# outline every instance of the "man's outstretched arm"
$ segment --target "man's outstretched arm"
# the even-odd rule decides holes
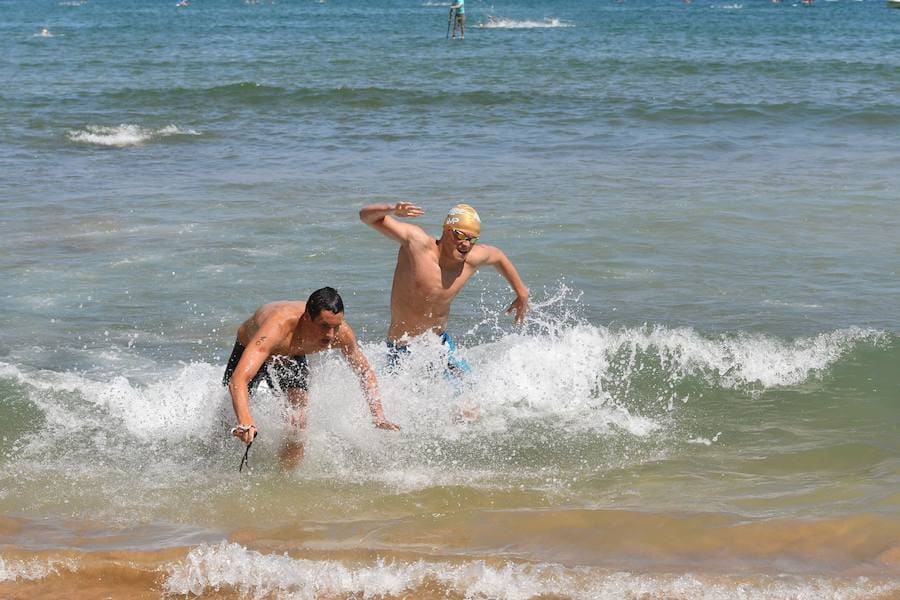
[[[347,360],[351,368],[358,377],[365,396],[376,427],[381,429],[392,430],[400,430],[399,426],[387,420],[384,416],[375,374],[370,367],[368,361],[356,342],[355,336],[348,326],[338,344],[341,351]]]
[[[507,314],[515,311],[514,320],[515,325],[521,325],[528,310],[529,291],[524,284],[511,260],[500,249],[493,247],[484,247],[487,251],[485,263],[494,266],[504,277],[509,283],[516,295],[516,299],[510,304],[506,311]]]
[[[372,204],[364,207],[359,211],[360,220],[380,232],[387,237],[401,243],[408,241],[415,231],[420,228],[400,221],[392,217],[417,217],[423,215],[424,211],[419,207],[409,202],[399,202],[393,205],[388,203]]]

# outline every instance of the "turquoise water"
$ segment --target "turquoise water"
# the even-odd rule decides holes
[[[635,574],[621,586],[679,596],[676,583],[644,578],[647,570],[751,572],[760,597],[801,596],[817,588],[807,580],[774,589],[763,578],[823,572],[832,595],[879,592],[837,579],[849,573],[887,573],[886,594],[898,589],[897,539],[900,480],[900,278],[900,169],[900,13],[878,1],[792,2],[469,2],[466,40],[446,40],[447,3],[391,0],[375,6],[359,2],[152,1],[6,1],[0,8],[0,175],[0,421],[0,514],[29,522],[56,519],[117,531],[157,522],[173,526],[151,541],[133,533],[130,547],[181,546],[185,526],[210,541],[244,526],[264,533],[295,525],[283,550],[308,549],[299,521],[337,528],[324,538],[343,549],[342,522],[372,522],[364,548],[421,557],[414,532],[463,561],[495,556],[573,567],[602,564]],[[399,435],[371,431],[356,383],[335,356],[315,357],[308,456],[296,474],[277,470],[281,401],[266,393],[253,408],[264,433],[251,454],[254,480],[233,479],[241,451],[224,433],[233,418],[219,380],[238,325],[259,304],[335,285],[369,360],[381,370],[395,247],[356,218],[363,204],[410,199],[426,208],[418,223],[435,234],[449,205],[469,200],[483,215],[483,240],[506,251],[531,289],[534,311],[520,332],[501,311],[513,297],[500,276],[487,270],[473,279],[454,304],[453,331],[476,373],[460,396],[431,371],[442,347],[427,338],[405,372],[380,380],[387,416],[404,427]],[[537,550],[499,536],[475,542],[479,528],[458,520],[445,527],[430,519],[460,519],[461,506],[487,521],[504,509],[549,524],[570,523],[555,511],[590,511],[582,529],[613,536],[607,510],[634,516],[639,550],[580,543],[561,533]],[[752,552],[746,522],[772,541],[811,524],[838,523],[859,535],[822,534],[835,555],[806,554],[790,541]],[[213,566],[226,559],[249,564],[260,544],[200,547],[203,588],[216,586]],[[515,569],[506,581],[521,597],[564,590]],[[580,573],[577,597],[600,597],[610,576]],[[20,548],[68,546],[31,533],[0,541]],[[438,578],[475,594],[465,577],[447,565],[432,567]],[[705,528],[724,522],[726,553],[703,542]],[[663,540],[678,536],[680,515],[690,515],[687,547],[673,550]],[[373,573],[418,581],[405,563]],[[460,422],[459,405],[478,405],[481,419]],[[273,576],[270,589],[295,590],[295,580]],[[656,540],[657,518],[674,519],[670,533]],[[192,589],[174,569],[168,591]],[[688,586],[683,597],[716,597]],[[406,534],[378,535],[407,522]],[[497,532],[528,529],[502,522]],[[721,598],[741,583],[724,581]]]

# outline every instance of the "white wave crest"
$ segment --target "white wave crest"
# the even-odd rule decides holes
[[[76,432],[85,427],[94,425],[108,428],[101,422],[111,418],[116,423],[124,426],[130,435],[145,441],[152,440],[164,435],[173,436],[203,435],[219,424],[217,420],[224,392],[220,383],[221,373],[216,366],[194,363],[169,372],[160,372],[153,382],[144,386],[120,375],[109,378],[93,379],[79,373],[42,371],[35,373],[25,373],[11,365],[0,363],[0,376],[14,378],[41,391],[79,393],[94,409],[101,409],[99,415],[90,410],[80,417],[50,398],[39,397],[38,404],[60,436]]]
[[[459,435],[458,422],[468,414],[476,415],[466,431],[489,435],[510,430],[514,423],[547,421],[562,430],[591,430],[602,435],[612,427],[642,438],[661,428],[660,413],[638,403],[627,392],[633,380],[650,380],[670,410],[681,398],[676,395],[676,385],[686,377],[701,377],[713,385],[737,389],[748,386],[758,389],[802,384],[827,368],[862,341],[877,341],[883,334],[871,330],[845,329],[790,341],[762,335],[741,334],[708,339],[691,329],[671,329],[660,326],[617,330],[583,324],[548,332],[509,335],[493,342],[459,348],[456,355],[472,364],[472,373],[459,384],[443,375],[448,350],[435,335],[412,339],[409,353],[397,370],[388,374],[386,347],[380,343],[363,344],[363,349],[379,376],[379,386],[388,417],[404,424],[407,435],[448,437]],[[130,350],[120,349],[116,355],[99,359],[120,374],[123,366],[138,365],[143,371],[135,376],[28,371],[0,362],[0,376],[15,379],[44,392],[78,393],[88,406],[101,409],[100,416],[86,409],[84,420],[112,419],[139,440],[153,440],[162,435],[207,436],[229,417],[230,406],[221,383],[223,365],[196,363],[167,368],[129,356]],[[313,401],[310,417],[340,437],[369,439],[369,417],[359,384],[347,365],[333,353],[311,356]],[[35,400],[60,436],[87,425],[57,402],[53,393],[36,394]],[[281,427],[283,403],[263,385],[253,409],[260,425],[269,429]]]
[[[25,580],[32,581],[43,579],[51,575],[59,574],[61,570],[72,572],[77,571],[77,562],[72,559],[54,559],[40,560],[36,558],[28,560],[7,560],[0,556],[0,582]]]
[[[68,131],[66,136],[73,142],[113,147],[124,147],[137,145],[154,140],[174,136],[182,136],[187,135],[194,136],[202,134],[192,129],[182,129],[174,125],[170,125],[157,129],[150,129],[132,124],[122,124],[115,126],[88,125],[85,129]]]
[[[410,353],[395,373],[386,372],[386,347],[380,342],[362,346],[376,372],[386,417],[403,427],[400,433],[375,430],[357,378],[336,352],[310,356],[312,374],[304,477],[359,482],[377,481],[392,488],[415,489],[437,485],[481,485],[508,471],[504,449],[525,443],[553,461],[562,447],[571,452],[590,452],[592,464],[612,466],[646,459],[671,447],[665,440],[680,425],[679,407],[690,400],[679,384],[691,376],[687,389],[695,389],[697,377],[713,386],[750,386],[750,390],[802,383],[864,341],[878,340],[881,334],[863,330],[842,330],[792,341],[747,334],[709,339],[690,329],[644,328],[618,330],[582,324],[548,332],[508,335],[493,342],[459,348],[458,356],[470,362],[473,372],[458,386],[443,375],[448,350],[435,335],[413,339]],[[86,473],[103,472],[108,464],[143,464],[161,454],[181,467],[180,476],[196,477],[194,447],[223,458],[220,447],[232,449],[227,431],[234,418],[230,400],[221,383],[223,364],[196,363],[166,367],[130,359],[132,350],[121,348],[124,360],[106,360],[116,374],[32,371],[0,362],[0,376],[27,384],[29,399],[42,414],[46,426],[20,449],[23,458]],[[285,399],[262,385],[253,399],[253,416],[263,435],[253,450],[272,469],[285,435]],[[613,450],[620,444],[633,444],[645,450],[623,459]],[[689,443],[706,446],[717,442],[716,430],[702,437],[690,435]],[[524,468],[523,474],[544,464],[542,457]],[[140,371],[127,375],[121,372],[130,364]]]
[[[720,384],[730,388],[755,383],[766,388],[800,384],[835,362],[858,342],[866,339],[878,340],[884,333],[869,329],[850,328],[789,341],[758,334],[741,334],[710,339],[702,336],[692,329],[670,329],[663,327],[656,327],[624,331],[619,333],[605,332],[600,337],[609,336],[608,344],[613,348],[630,349],[647,353],[656,353],[667,368],[679,375],[715,372],[720,376]]]
[[[816,598],[868,598],[900,590],[900,583],[889,578],[880,580],[864,577],[828,578],[820,576],[799,576],[675,574],[641,574],[590,567],[568,567],[551,563],[523,564],[508,562],[495,566],[480,560],[461,562],[406,562],[378,560],[373,563],[347,563],[331,560],[314,561],[252,551],[234,543],[222,542],[216,545],[203,545],[192,550],[183,561],[169,565],[163,588],[167,594],[200,596],[225,589],[238,591],[241,597],[296,599],[312,599],[326,597],[407,597],[426,586],[433,592],[435,583],[446,596],[506,600],[521,600],[546,596],[596,600],[645,597],[701,600],[783,598],[811,599]]]
[[[546,18],[542,20],[518,20],[506,18],[490,17],[486,21],[479,23],[477,27],[488,29],[524,29],[547,28],[562,28],[573,27],[574,25],[562,21],[558,18]]]

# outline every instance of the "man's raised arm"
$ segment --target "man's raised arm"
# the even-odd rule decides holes
[[[400,243],[405,243],[417,228],[409,224],[397,220],[392,217],[415,217],[423,215],[424,211],[419,207],[409,202],[399,202],[393,205],[385,203],[368,205],[362,208],[359,213],[360,220],[390,238]]]

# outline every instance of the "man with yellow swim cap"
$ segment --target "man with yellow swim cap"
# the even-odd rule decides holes
[[[495,268],[506,278],[516,295],[516,299],[506,309],[507,314],[515,312],[514,323],[518,325],[522,322],[528,309],[529,292],[522,281],[514,265],[500,249],[477,242],[480,234],[481,221],[475,209],[467,204],[459,204],[451,208],[444,221],[441,238],[435,239],[418,226],[399,220],[394,217],[417,217],[425,214],[421,208],[409,202],[399,202],[395,204],[374,204],[363,207],[359,214],[361,220],[400,245],[391,291],[391,322],[387,336],[389,346],[404,349],[408,338],[430,332],[440,335],[453,351],[455,345],[447,332],[451,303],[471,276],[482,266],[489,265]],[[469,370],[463,362],[459,370]]]

